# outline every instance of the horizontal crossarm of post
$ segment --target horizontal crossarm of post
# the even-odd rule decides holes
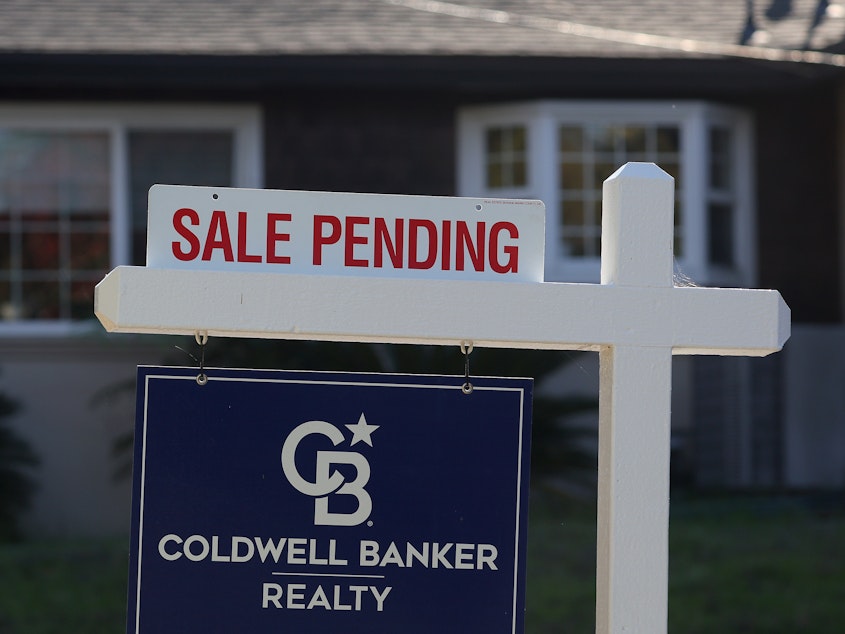
[[[590,284],[489,282],[294,275],[209,271],[173,270],[123,266],[112,271],[95,288],[95,314],[109,332],[189,335],[202,330],[213,336],[254,338],[453,345],[469,339],[477,346],[534,349],[598,350],[607,345],[671,347],[675,354],[766,355],[780,350],[790,333],[790,311],[777,291],[690,287],[629,287]]]

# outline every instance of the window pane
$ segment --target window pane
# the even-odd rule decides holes
[[[8,321],[16,318],[15,311],[15,306],[12,302],[10,282],[0,280],[0,320],[4,321]]]
[[[561,164],[561,185],[564,190],[571,190],[578,191],[583,189],[587,186],[584,180],[584,171],[582,163],[569,162]]]
[[[559,134],[559,144],[561,152],[567,152],[580,153],[583,149],[583,131],[580,127],[570,126],[561,126]]]
[[[511,184],[514,185],[524,186],[527,182],[527,166],[525,160],[520,160],[518,159],[514,161],[512,168],[512,173]]]
[[[61,302],[59,282],[24,282],[22,286],[23,298],[23,308],[20,316],[24,319],[58,319],[62,316],[60,308]]]
[[[11,234],[6,227],[0,229],[0,279],[4,279],[8,275],[8,271],[11,265]]]
[[[109,233],[105,230],[98,233],[94,232],[82,232],[72,234],[70,238],[70,255],[72,270],[77,271],[94,271],[108,269],[110,256],[109,249]]]
[[[593,185],[595,189],[601,191],[604,181],[615,172],[618,167],[615,162],[597,162],[594,167]]]
[[[624,147],[626,153],[646,153],[646,128],[642,126],[627,126],[624,130]]]
[[[606,152],[613,153],[616,148],[615,140],[617,135],[615,129],[610,126],[601,126],[593,129],[593,149],[597,152]]]
[[[133,264],[145,265],[146,249],[147,201],[149,188],[154,184],[209,186],[232,186],[234,140],[232,131],[132,131],[129,135],[129,160],[133,231]]]
[[[657,151],[661,153],[676,153],[680,151],[680,138],[679,129],[674,126],[657,127],[656,133]]]
[[[487,187],[494,189],[498,188],[521,187],[527,185],[529,168],[527,160],[527,132],[525,126],[491,127],[486,132],[486,142],[485,155],[487,182]]]
[[[490,162],[487,167],[487,186],[493,188],[500,188],[505,186],[503,171],[503,166],[497,162]]]
[[[79,258],[89,259],[88,250],[105,256],[94,255],[96,275],[85,282],[89,297],[93,297],[93,285],[108,269],[109,233],[109,185],[110,171],[109,138],[107,132],[73,132],[0,129],[0,270],[0,276],[6,287],[0,308],[0,320],[71,318],[71,284],[75,277],[75,261],[71,252],[72,236],[90,234],[84,245],[79,246]],[[93,317],[93,305],[89,302],[84,317]]]
[[[500,128],[491,128],[487,130],[486,138],[487,142],[487,153],[498,153],[502,151],[503,147],[503,140],[504,129]]]
[[[682,222],[683,222],[681,201],[676,198],[674,208],[674,223],[675,227],[674,242],[674,248],[673,252],[676,257],[683,257],[684,253],[684,245],[682,235]]]
[[[564,250],[568,256],[597,257],[600,253],[601,205],[603,182],[627,161],[654,161],[675,178],[676,199],[680,201],[680,130],[678,126],[635,124],[580,126],[568,123],[558,128],[560,154],[558,160],[559,186],[562,203],[562,236],[564,243]],[[681,218],[679,213],[676,217],[676,236],[681,234]],[[588,137],[591,148],[582,147]]]
[[[76,281],[71,284],[70,292],[71,318],[76,319],[83,319],[89,317],[93,303],[94,287],[98,280],[96,279],[89,279],[84,281]]]
[[[585,254],[585,242],[583,238],[579,236],[565,237],[566,255],[572,257],[583,257]]]
[[[711,203],[708,207],[709,242],[708,249],[710,263],[730,267],[733,263],[733,210],[730,204]]]
[[[526,131],[524,127],[520,126],[516,126],[510,130],[511,136],[511,150],[516,153],[524,153],[526,149]]]
[[[731,139],[730,130],[726,128],[716,127],[710,129],[710,160],[709,179],[710,185],[713,189],[722,190],[729,190],[731,187],[731,173],[733,168],[731,158]]]
[[[593,220],[592,225],[594,229],[594,233],[600,233],[602,217],[602,197],[597,197],[593,202]]]
[[[562,203],[563,217],[564,226],[570,227],[575,226],[580,226],[585,224],[585,215],[584,202],[581,200],[567,200]]]
[[[57,229],[53,231],[32,231],[24,233],[22,237],[22,268],[26,270],[52,270],[57,272],[61,267],[60,241],[61,237]]]
[[[672,161],[663,161],[660,165],[661,168],[675,179],[676,184],[680,177],[680,167],[679,163]]]

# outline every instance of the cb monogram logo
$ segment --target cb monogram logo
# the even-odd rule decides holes
[[[335,447],[345,440],[343,433],[335,426],[325,421],[313,420],[302,423],[290,432],[282,448],[281,457],[282,469],[290,484],[301,493],[315,498],[314,525],[355,526],[367,520],[372,510],[372,499],[364,488],[370,477],[370,465],[362,454],[352,451],[319,450],[315,454],[315,481],[311,482],[302,477],[296,465],[296,451],[301,441],[311,435],[318,434],[328,438]],[[380,426],[368,424],[362,412],[357,425],[344,425],[353,432],[350,447],[362,441],[372,447],[371,435]],[[349,513],[329,512],[329,495],[342,495],[356,497],[357,509]],[[348,481],[342,473],[331,467],[339,464],[352,465],[356,472],[354,480]]]

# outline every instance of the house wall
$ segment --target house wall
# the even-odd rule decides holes
[[[134,426],[135,371],[138,364],[160,363],[164,355],[162,344],[136,338],[100,335],[95,337],[75,339],[5,340],[0,343],[0,391],[18,402],[22,408],[9,421],[13,430],[31,445],[41,464],[31,471],[37,486],[32,506],[22,519],[22,529],[29,536],[97,536],[126,534],[130,523],[131,479],[127,473],[120,477],[116,473],[132,459],[127,452],[114,453],[117,443],[130,437]]]
[[[818,488],[845,487],[845,388],[845,327],[834,325],[796,325],[783,351],[785,393],[783,410],[784,430],[785,478],[793,488]]]
[[[845,487],[845,326],[833,324],[793,324],[791,337],[780,353],[763,358],[703,357],[695,359],[693,403],[694,414],[692,444],[695,484],[707,488],[755,489],[825,489]]]
[[[689,452],[692,468],[692,480],[699,488],[770,489],[794,486],[784,474],[783,393],[791,388],[783,380],[783,352],[762,358],[701,356],[692,359],[691,404],[693,415]]]

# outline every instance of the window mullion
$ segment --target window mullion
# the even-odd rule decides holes
[[[22,311],[23,301],[23,245],[24,228],[23,211],[16,203],[14,197],[10,197],[9,213],[10,217],[10,232],[12,240],[10,247],[9,296],[10,304],[13,308],[12,318],[18,319]]]
[[[110,254],[112,266],[131,263],[130,243],[131,221],[129,203],[128,131],[125,125],[113,124],[110,130],[111,143],[110,208],[110,233],[111,239]]]
[[[681,141],[682,165],[684,171],[683,206],[684,213],[683,238],[685,249],[685,256],[682,263],[685,273],[698,282],[705,282],[700,277],[707,271],[707,246],[709,242],[709,229],[707,221],[707,213],[708,193],[706,184],[708,179],[708,153],[701,148],[708,148],[707,127],[705,118],[699,112],[685,120],[682,126],[683,136]]]
[[[70,217],[71,209],[60,202],[57,223],[58,254],[59,258],[57,275],[58,279],[59,305],[59,319],[71,319],[71,291],[73,279],[73,274],[71,258],[71,237],[72,225]],[[60,185],[58,194],[60,201],[65,194]]]
[[[529,162],[530,185],[536,197],[546,204],[546,226],[545,269],[548,277],[556,266],[561,256],[560,227],[560,202],[558,177],[557,140],[557,126],[555,118],[549,113],[544,113],[534,121],[526,122],[530,131]]]
[[[251,188],[264,188],[263,162],[263,142],[261,125],[252,125],[250,121],[241,120],[233,129],[234,133],[234,149],[232,181],[234,187]]]

